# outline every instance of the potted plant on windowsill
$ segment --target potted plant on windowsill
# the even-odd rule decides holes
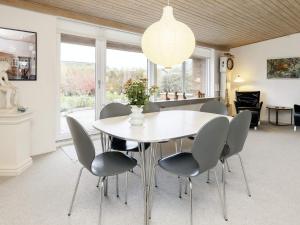
[[[143,125],[144,117],[143,113],[142,115],[144,105],[149,101],[150,96],[155,94],[158,90],[158,86],[153,86],[148,89],[147,86],[147,79],[138,79],[134,80],[130,79],[125,83],[124,88],[124,93],[127,98],[128,101],[132,112],[130,116],[130,120],[129,121],[131,125],[135,126],[139,126]]]

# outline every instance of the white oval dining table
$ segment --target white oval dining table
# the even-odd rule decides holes
[[[144,192],[144,225],[149,225],[149,218],[151,214],[150,210],[150,206],[151,176],[151,168],[153,168],[153,159],[145,154],[145,143],[151,143],[152,145],[159,142],[173,140],[196,135],[199,130],[208,122],[214,118],[222,116],[217,114],[185,110],[172,110],[170,111],[166,111],[144,114],[144,124],[141,126],[131,126],[129,122],[129,116],[125,116],[108,118],[95,121],[93,125],[101,134],[101,142],[104,143],[103,134],[104,134],[126,140],[135,141],[140,144],[141,165],[142,171],[142,177]],[[150,156],[152,155],[153,148],[151,146],[151,151]],[[230,120],[233,117],[226,117]]]

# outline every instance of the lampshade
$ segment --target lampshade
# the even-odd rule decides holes
[[[241,75],[237,75],[237,76],[234,80],[235,83],[243,83],[244,81],[244,79],[239,76]]]
[[[152,62],[163,66],[169,68],[173,66],[181,63],[190,57],[194,50],[195,46],[195,39],[194,35],[192,31],[188,26],[183,23],[176,20],[173,15],[173,9],[170,5],[163,8],[163,14],[160,20],[154,23],[147,28],[143,35],[142,40],[142,49],[147,58]]]

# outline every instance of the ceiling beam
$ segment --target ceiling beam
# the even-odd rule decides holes
[[[142,34],[145,30],[144,28],[135,26],[107,19],[80,13],[44,4],[33,2],[21,0],[0,0],[0,4],[2,4],[19,8],[47,14],[77,20],[99,25],[120,30],[136,33]],[[199,41],[196,41],[196,45],[199,46],[212,48],[218,50],[225,51],[229,51],[229,46],[211,44]]]

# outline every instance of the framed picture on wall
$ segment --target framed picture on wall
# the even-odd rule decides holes
[[[9,64],[9,68],[7,71],[8,79],[16,81],[20,80],[25,81],[31,81],[37,79],[37,33],[35,32],[3,28],[0,27],[0,62]]]
[[[288,58],[272,59],[268,59],[267,62],[267,78],[269,79],[273,79],[292,78],[300,78],[300,57],[296,57],[294,58]]]

